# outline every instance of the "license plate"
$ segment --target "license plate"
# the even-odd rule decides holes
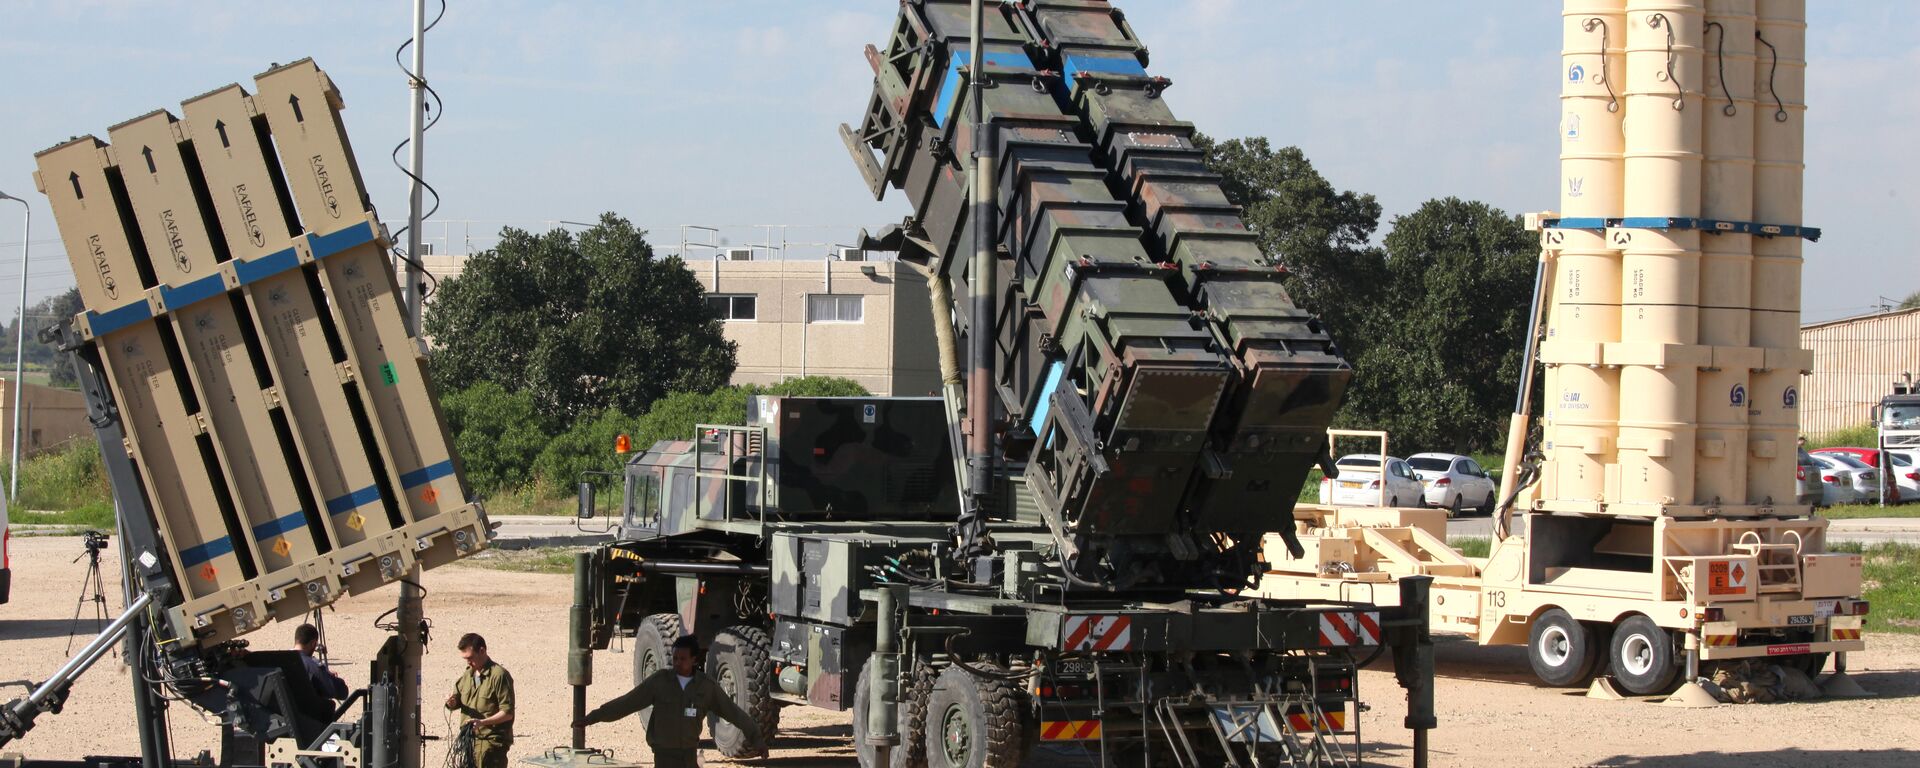
[[[1357,481],[1339,481],[1339,486],[1343,488],[1354,489],[1362,488],[1363,484]]]
[[[1815,616],[1808,613],[1808,615],[1789,615],[1787,623],[1790,626],[1810,626],[1814,624]]]

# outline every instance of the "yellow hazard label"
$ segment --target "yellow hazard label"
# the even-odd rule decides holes
[[[365,519],[361,514],[356,511],[349,514],[346,519],[346,525],[350,528],[357,531],[362,530],[365,524]]]
[[[288,557],[292,546],[284,536],[277,539],[272,548],[275,553],[282,557]]]

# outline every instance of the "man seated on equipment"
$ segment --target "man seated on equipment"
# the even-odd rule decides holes
[[[317,658],[316,653],[319,649],[319,631],[313,623],[301,624],[295,631],[294,646],[301,656],[306,672],[314,691],[320,696],[335,701],[347,698],[349,694],[349,687],[343,679],[329,669]]]
[[[750,715],[740,708],[720,686],[700,672],[697,661],[700,651],[698,640],[692,636],[682,636],[673,643],[671,667],[657,671],[630,691],[587,714],[575,727],[610,722],[652,706],[646,729],[646,738],[658,768],[692,768],[699,764],[697,758],[702,723],[710,710],[736,726],[749,740],[755,753],[766,755],[766,738]]]

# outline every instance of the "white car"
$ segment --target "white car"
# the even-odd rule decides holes
[[[1491,514],[1496,501],[1497,486],[1485,470],[1470,457],[1445,453],[1421,453],[1410,457],[1406,462],[1425,487],[1421,499],[1424,506],[1448,509],[1449,517],[1458,517],[1470,508],[1482,514]]]
[[[1880,496],[1877,470],[1850,456],[1842,454],[1810,453],[1811,457],[1820,468],[1820,477],[1823,489],[1823,506],[1831,506],[1841,504],[1876,503]]]
[[[1322,504],[1358,507],[1380,505],[1382,498],[1382,456],[1370,454],[1355,454],[1342,457],[1335,462],[1339,473],[1338,479],[1323,479],[1320,485],[1319,499]],[[1424,488],[1406,462],[1398,457],[1384,457],[1386,468],[1384,475],[1386,507],[1412,506],[1419,504]]]

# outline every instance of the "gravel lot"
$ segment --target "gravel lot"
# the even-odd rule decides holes
[[[1676,710],[1641,701],[1605,702],[1531,685],[1524,654],[1518,648],[1482,648],[1448,639],[1439,648],[1441,725],[1431,738],[1435,766],[1920,766],[1920,636],[1873,634],[1869,650],[1851,659],[1858,681],[1881,696],[1867,700]],[[561,575],[505,572],[461,565],[427,573],[427,614],[435,623],[434,641],[426,662],[426,700],[443,699],[461,665],[452,641],[467,630],[486,634],[495,656],[515,674],[520,711],[514,757],[530,757],[567,740],[570,693],[564,684],[564,630],[571,579]],[[68,562],[82,550],[78,537],[15,539],[13,602],[0,607],[0,681],[43,678],[62,663],[85,564]],[[71,758],[86,754],[130,754],[137,751],[126,670],[115,663],[103,663],[78,685],[63,714],[43,716],[34,732],[7,748],[35,758]],[[787,709],[773,758],[756,764],[780,766],[853,765],[847,716],[815,710]],[[338,603],[325,622],[334,663],[351,684],[364,678],[363,666],[382,637],[370,622],[393,605],[393,594],[385,592]],[[1388,671],[1364,671],[1361,692],[1374,709],[1361,718],[1372,765],[1410,765],[1410,734],[1401,727],[1403,700]],[[169,710],[176,754],[186,756],[217,747],[217,728],[185,706]],[[648,761],[642,731],[636,722],[596,726],[588,733],[592,745],[612,748],[619,758]],[[600,682],[588,695],[594,706],[624,691],[630,679],[629,655],[601,653],[595,659]],[[256,647],[278,647],[290,641],[292,626],[268,628],[249,637]],[[427,709],[428,733],[445,736],[449,728],[437,706]],[[118,605],[117,565],[107,561],[111,604]],[[429,743],[426,766],[439,766],[444,758],[440,742]],[[0,694],[1,699],[20,695],[17,687]]]

